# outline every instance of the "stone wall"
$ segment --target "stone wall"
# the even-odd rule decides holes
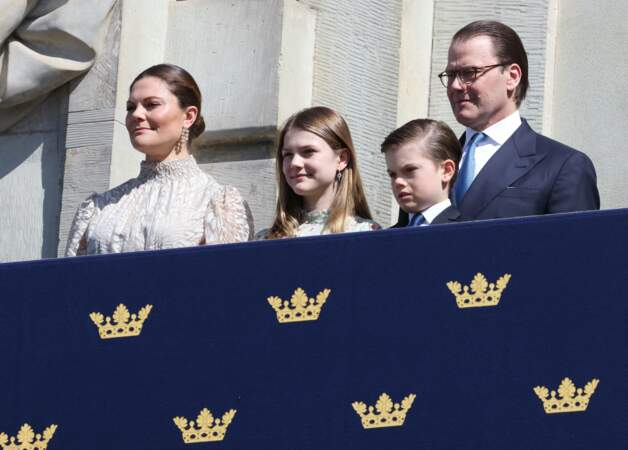
[[[628,3],[605,0],[593,2],[582,0],[563,0],[558,3],[556,35],[556,48],[554,70],[553,108],[549,134],[553,137],[585,152],[593,159],[597,172],[603,208],[627,208],[628,179],[623,169],[627,168],[625,144],[628,139],[628,83],[624,80],[628,70],[628,59],[625,54],[628,41]]]
[[[91,192],[108,188],[114,103],[113,97],[118,57],[118,39],[121,1],[117,1],[94,38],[94,47],[102,49],[95,63],[86,75],[53,91],[43,103],[12,128],[0,134],[0,235],[0,262],[55,257],[64,246],[69,224],[79,202]]]
[[[16,125],[0,135],[0,262],[42,258],[56,256],[59,231],[59,211],[61,203],[64,158],[65,122],[68,98],[68,90],[67,86],[54,91],[43,104]]]

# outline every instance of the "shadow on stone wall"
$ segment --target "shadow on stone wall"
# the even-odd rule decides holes
[[[4,261],[55,257],[58,243],[59,213],[63,177],[65,132],[63,125],[66,119],[68,92],[67,87],[62,87],[49,96],[42,105],[10,129],[0,135],[0,210],[4,212],[0,217],[0,226],[3,231],[0,235],[0,261]]]

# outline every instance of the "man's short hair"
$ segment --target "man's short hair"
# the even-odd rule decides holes
[[[487,36],[491,38],[495,50],[495,54],[500,63],[506,63],[510,64],[515,63],[520,66],[522,73],[521,80],[515,91],[515,100],[518,108],[525,97],[529,86],[528,71],[528,61],[526,51],[520,38],[514,30],[501,22],[486,20],[481,20],[470,23],[459,30],[452,38],[452,43],[459,41],[466,41],[474,37],[481,36]]]

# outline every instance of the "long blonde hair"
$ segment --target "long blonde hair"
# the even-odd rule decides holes
[[[312,133],[323,139],[334,151],[346,149],[349,156],[346,168],[342,171],[340,181],[336,182],[336,187],[328,218],[323,228],[331,233],[337,233],[345,231],[347,217],[356,216],[367,219],[373,219],[367,203],[358,168],[356,155],[348,125],[341,115],[329,108],[320,106],[305,109],[295,114],[288,119],[281,130],[278,141],[276,159],[276,173],[279,191],[276,208],[276,216],[267,239],[295,236],[297,228],[304,219],[303,198],[295,193],[288,184],[283,171],[283,158],[282,151],[286,133],[292,129],[298,129]]]

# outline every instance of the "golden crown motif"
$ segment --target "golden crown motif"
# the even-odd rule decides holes
[[[313,321],[318,319],[322,308],[331,292],[331,289],[325,289],[317,294],[316,299],[312,298],[308,300],[308,296],[302,288],[297,288],[294,292],[289,303],[276,296],[267,297],[268,302],[276,312],[277,320],[281,323],[308,321]]]
[[[552,390],[551,393],[545,386],[537,386],[532,389],[543,403],[544,409],[547,414],[577,412],[586,411],[591,397],[594,393],[598,385],[600,380],[595,378],[588,382],[584,388],[576,388],[572,380],[566,377],[562,381],[557,391]]]
[[[124,304],[119,304],[111,317],[104,317],[102,313],[92,312],[89,316],[94,323],[98,327],[100,338],[104,339],[119,338],[137,336],[141,333],[144,322],[147,318],[152,309],[152,305],[149,304],[140,309],[139,314],[130,314],[127,308]]]
[[[447,286],[451,292],[455,295],[458,308],[484,307],[495,306],[499,303],[502,293],[508,285],[511,275],[507,273],[498,279],[496,283],[489,283],[483,274],[477,273],[469,286],[462,286],[458,281],[448,281]]]
[[[53,424],[46,428],[42,434],[36,434],[31,426],[27,424],[23,424],[16,437],[10,437],[5,433],[0,433],[0,448],[3,450],[46,450],[46,449],[58,426]]]
[[[206,408],[202,409],[197,418],[196,423],[193,421],[188,422],[187,418],[181,417],[176,417],[172,419],[181,432],[184,443],[188,444],[195,443],[223,441],[228,427],[232,421],[236,413],[236,409],[231,409],[223,414],[222,419],[213,417],[212,413]]]
[[[398,426],[403,426],[407,413],[411,408],[416,396],[415,394],[410,394],[403,399],[401,404],[393,402],[388,394],[382,393],[374,406],[368,406],[362,402],[352,402],[353,408],[361,418],[363,429],[380,428]]]

